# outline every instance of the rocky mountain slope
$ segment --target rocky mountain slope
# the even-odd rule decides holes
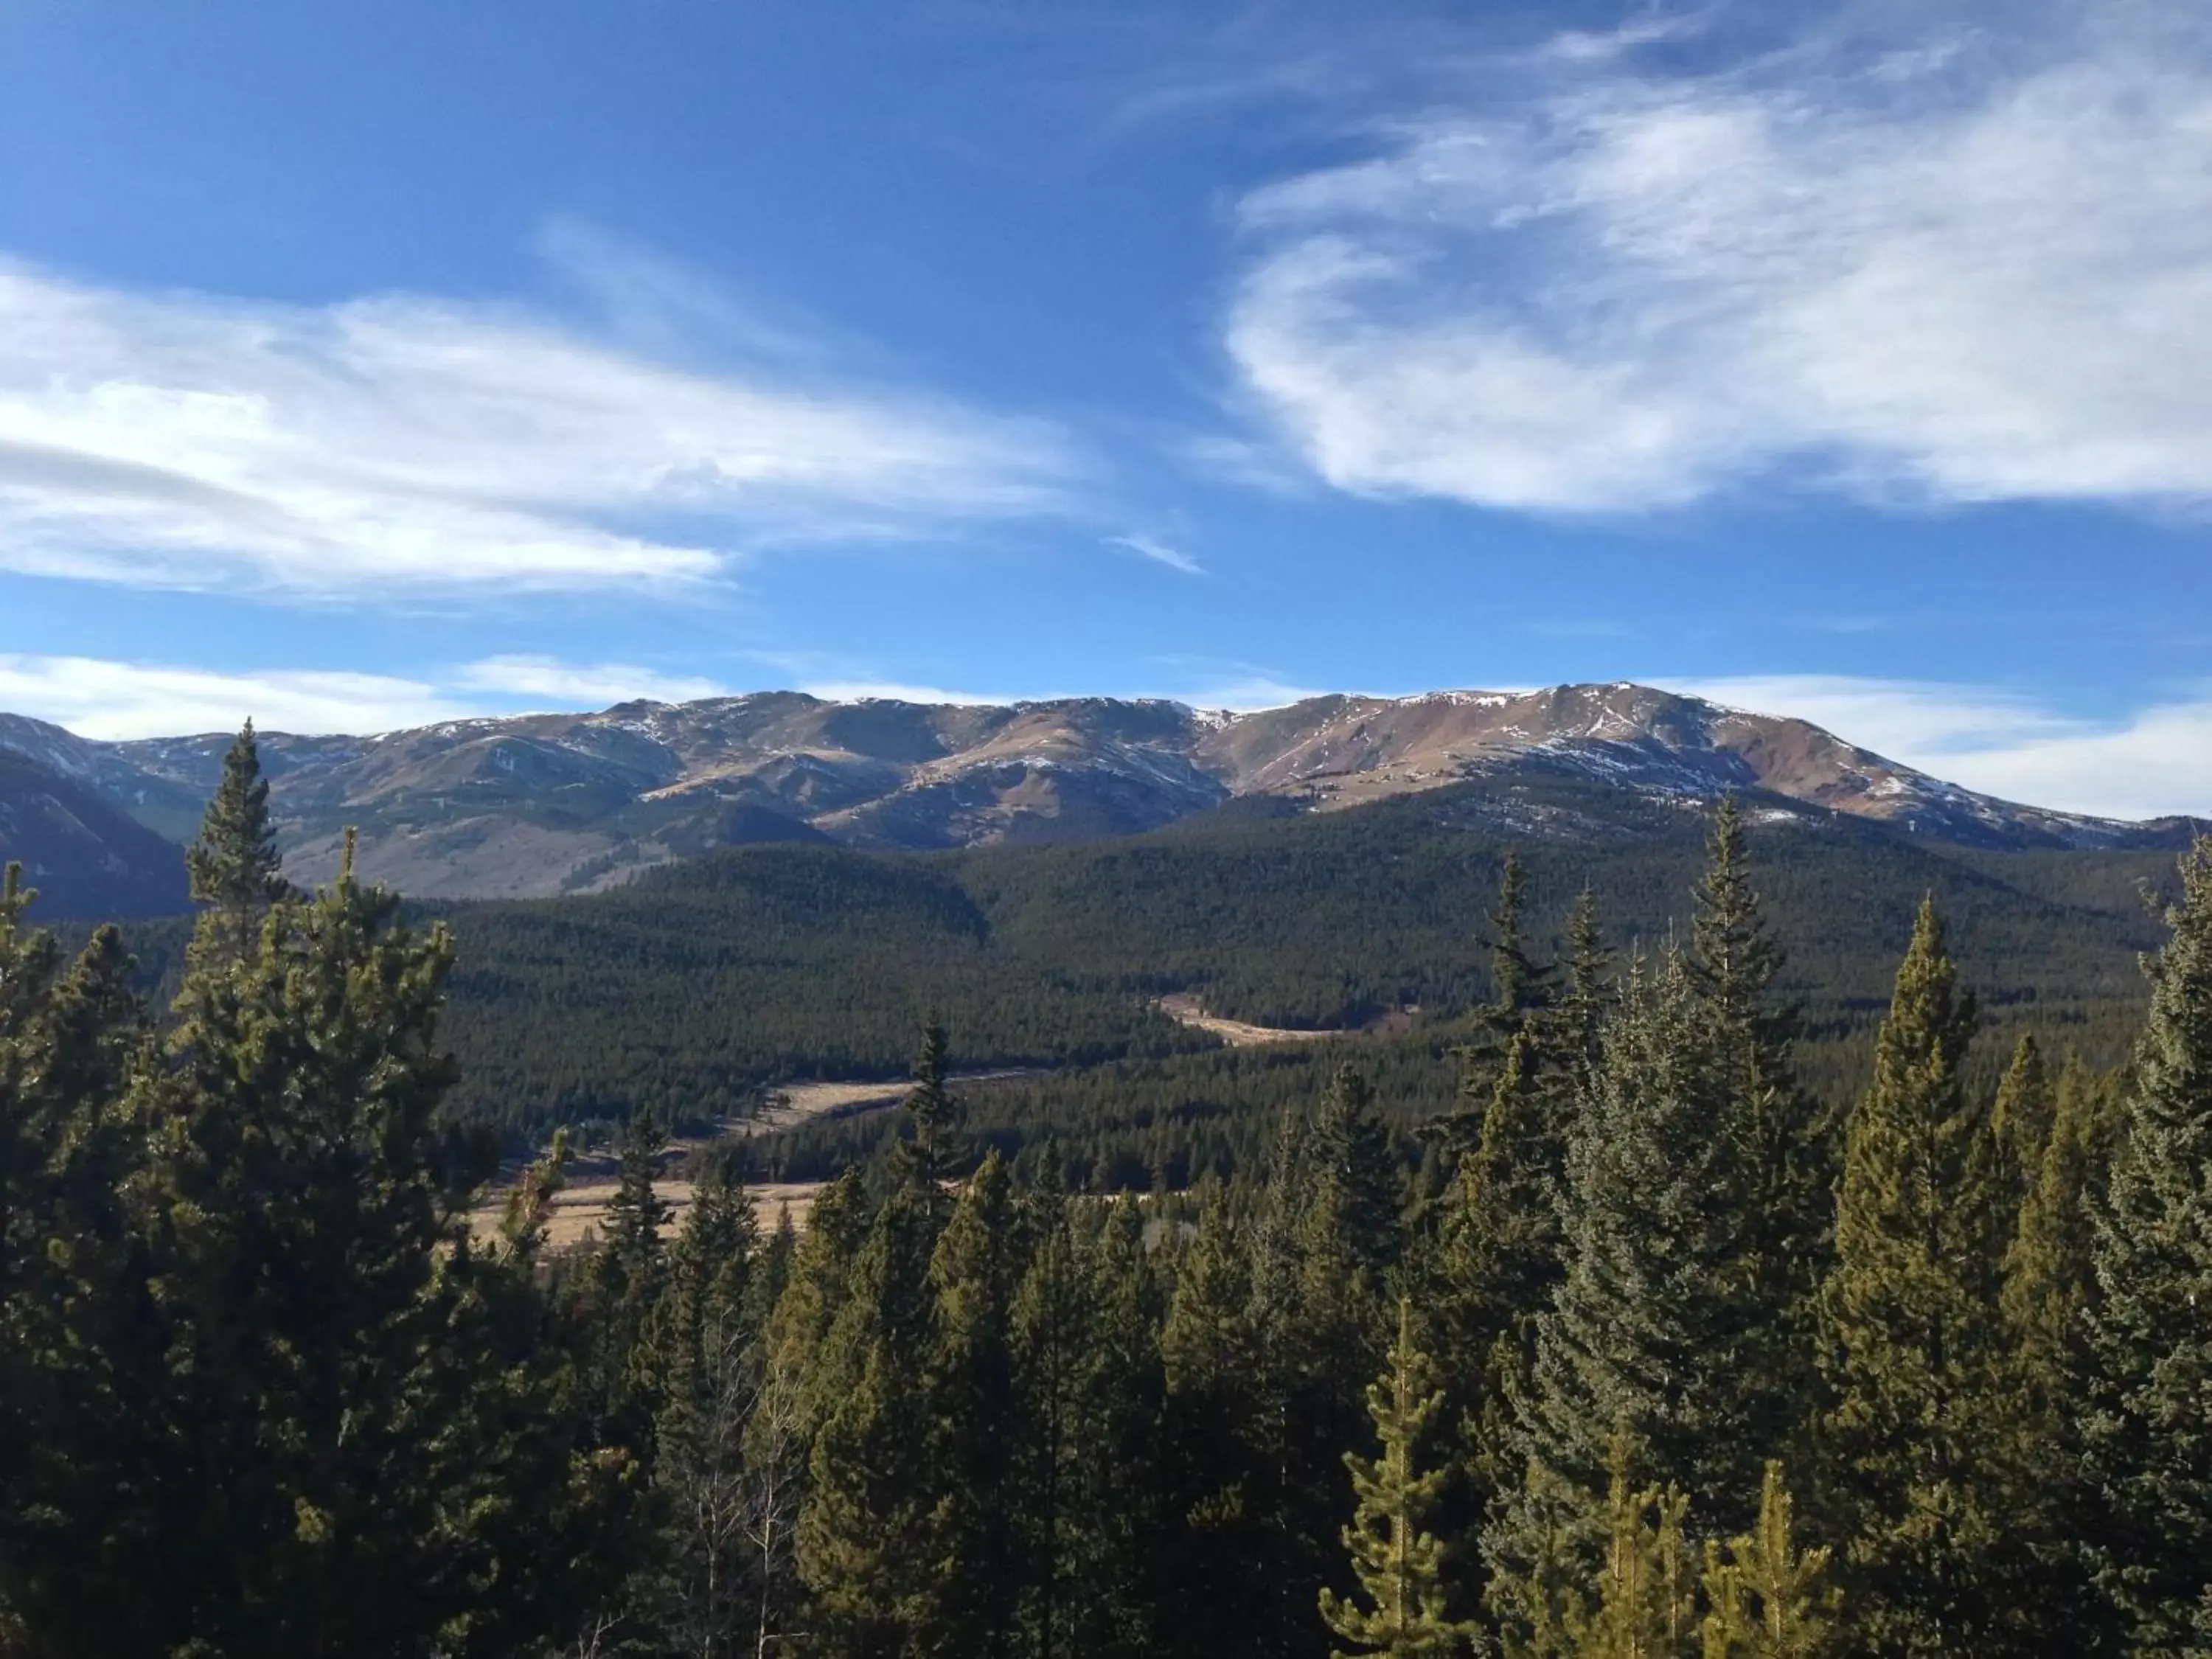
[[[630,702],[599,713],[471,720],[369,737],[264,736],[262,748],[291,868],[303,880],[329,874],[346,824],[359,825],[362,872],[420,896],[526,896],[617,885],[641,868],[747,841],[818,840],[878,849],[1093,839],[1158,828],[1239,799],[1261,798],[1287,810],[1328,810],[1472,779],[1570,772],[1650,795],[1701,799],[1730,789],[1887,823],[1914,835],[1969,846],[2123,847],[2178,842],[2184,823],[2126,824],[1998,802],[1882,758],[1806,722],[1747,713],[1632,684],[1563,686],[1531,693],[1445,691],[1397,700],[1333,695],[1254,714],[1205,713],[1170,702],[1079,699],[1000,706],[826,702],[799,692],[773,692],[680,704]],[[25,756],[172,838],[185,836],[217,775],[228,734],[99,744],[21,717],[0,716],[0,748]]]

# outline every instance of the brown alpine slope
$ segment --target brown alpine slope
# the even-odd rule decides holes
[[[797,692],[772,692],[679,704],[632,702],[597,713],[471,720],[369,737],[262,735],[261,748],[293,873],[312,880],[334,869],[344,826],[359,826],[362,872],[422,896],[543,895],[612,885],[653,865],[750,841],[815,840],[870,848],[918,848],[1094,839],[1159,828],[1237,797],[1272,796],[1320,811],[1475,779],[1562,771],[1646,793],[1701,799],[1733,788],[1888,822],[1917,834],[1979,846],[2103,846],[2172,840],[2176,825],[2127,825],[1996,801],[1889,761],[1803,721],[1760,715],[1630,684],[1560,686],[1533,692],[1441,691],[1400,699],[1333,695],[1254,714],[1206,713],[1172,702],[1084,698],[996,706],[830,702]],[[188,806],[214,787],[227,733],[102,744],[19,717],[0,716],[0,749],[69,761],[72,780],[171,836]]]

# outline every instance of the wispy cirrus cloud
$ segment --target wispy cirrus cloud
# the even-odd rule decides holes
[[[392,675],[322,671],[223,672],[189,666],[66,656],[0,654],[0,708],[64,726],[82,737],[114,740],[236,730],[249,716],[264,729],[307,732],[362,732],[423,725],[483,710],[423,680]]]
[[[821,381],[799,373],[706,372],[608,345],[554,320],[523,311],[401,295],[313,307],[102,287],[0,262],[0,568],[116,582],[322,596],[413,590],[573,591],[679,587],[715,578],[734,549],[781,538],[799,539],[1038,513],[1060,506],[1079,466],[1063,433],[917,394]]]
[[[1226,344],[1245,389],[1315,473],[1346,491],[1432,495],[1506,509],[1580,513],[1672,507],[1753,480],[1781,477],[1888,501],[2202,502],[2212,490],[2212,25],[2200,10],[2126,3],[1915,10],[1910,40],[1856,34],[1843,22],[1780,49],[1708,60],[1698,73],[1655,67],[1647,49],[1683,32],[1662,18],[1606,37],[1561,37],[1533,93],[1481,90],[1395,121],[1371,159],[1285,179],[1246,198],[1241,219],[1255,247],[1227,319]]]
[[[638,699],[678,702],[724,695],[726,689],[710,680],[620,663],[568,664],[544,655],[507,655],[405,675],[314,670],[226,671],[167,663],[19,653],[0,655],[0,708],[60,725],[82,737],[116,740],[234,730],[250,717],[264,730],[315,734],[377,732],[470,717],[533,711],[594,710]]]
[[[1150,561],[1187,575],[1201,576],[1208,574],[1195,557],[1153,537],[1139,532],[1108,538],[1108,544],[1126,550]]]
[[[682,702],[730,695],[729,688],[703,677],[669,674],[647,667],[621,663],[572,664],[544,654],[507,654],[488,658],[465,665],[451,677],[456,688],[497,697],[542,699],[545,707],[559,709],[597,708],[634,701]]]
[[[2212,817],[2212,693],[2175,698],[2102,720],[2063,714],[2033,699],[1992,687],[1844,676],[1765,675],[1658,681],[1668,688],[1738,708],[1806,719],[1853,743],[1942,778],[2002,799],[2127,820],[2179,814]]]

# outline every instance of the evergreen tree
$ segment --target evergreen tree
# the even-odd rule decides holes
[[[602,1412],[633,1443],[646,1443],[659,1400],[664,1364],[659,1324],[667,1284],[667,1249],[664,1234],[672,1210],[656,1188],[666,1149],[666,1131],[653,1115],[645,1113],[627,1126],[622,1136],[617,1186],[608,1203],[605,1234],[592,1256],[585,1279],[598,1340],[595,1369]]]
[[[1496,908],[1486,917],[1491,930],[1491,1001],[1475,1010],[1476,1037],[1458,1052],[1462,1072],[1462,1107],[1426,1125],[1426,1133],[1461,1156],[1475,1146],[1486,1118],[1498,1074],[1521,1039],[1531,1034],[1550,1005],[1555,969],[1534,959],[1525,930],[1526,877],[1517,852],[1509,849],[1503,863]]]
[[[263,918],[292,890],[283,878],[268,803],[269,785],[262,775],[252,722],[249,719],[226,754],[221,782],[205,812],[200,834],[185,853],[191,897],[205,908],[194,945],[194,959],[212,965],[243,962],[253,955]]]
[[[949,1087],[947,1065],[948,1037],[945,1026],[933,1019],[924,1025],[921,1044],[912,1067],[913,1085],[903,1103],[912,1129],[912,1139],[902,1148],[909,1177],[933,1188],[952,1174],[958,1156],[953,1139],[965,1113],[963,1103]]]
[[[2113,1145],[2107,1198],[2094,1208],[2092,1253],[2097,1285],[2086,1316],[2092,1359],[2085,1425],[2089,1469],[2109,1507],[2083,1537],[2100,1586],[2124,1617],[2130,1653],[2162,1659],[2212,1650],[2212,1439],[2204,1407],[2212,1391],[2212,838],[2200,838],[2181,861],[2182,896],[2166,914],[2171,936],[2148,964],[2152,996]]]
[[[932,1312],[928,1271],[936,1232],[931,1197],[911,1184],[901,1184],[879,1207],[854,1265],[850,1288],[817,1361],[817,1384],[836,1378],[811,1445],[807,1494],[795,1528],[796,1565],[811,1596],[812,1627],[828,1650],[852,1659],[880,1659],[929,1649],[938,1586],[933,1522],[935,1497],[926,1397],[915,1385],[918,1364],[929,1351]]]
[[[1737,1355],[1760,1456],[1783,1455],[1817,1404],[1807,1395],[1819,1291],[1833,1250],[1832,1150],[1815,1103],[1797,1082],[1790,1051],[1802,1029],[1799,1008],[1777,999],[1776,985],[1786,961],[1753,887],[1745,827],[1735,799],[1727,795],[1717,810],[1708,848],[1708,866],[1696,891],[1692,943],[1686,965],[1709,1029],[1712,1086],[1720,1091],[1721,1132],[1737,1147],[1734,1197],[1747,1225],[1740,1244],[1752,1286],[1742,1347]]]
[[[2041,1159],[2054,1124],[2056,1104],[2052,1081],[2033,1031],[2020,1037],[1991,1109],[1991,1127],[1996,1141],[1998,1169],[1993,1197],[2014,1211],[2014,1218],[2039,1180]]]
[[[1608,1480],[1606,1535],[1595,1607],[1588,1612],[1571,1603],[1562,1625],[1571,1638],[1573,1659],[1688,1659],[1700,1628],[1698,1607],[1698,1582],[1686,1529],[1688,1499],[1673,1487],[1637,1488],[1631,1480],[1628,1438],[1617,1435]]]
[[[1368,1080],[1348,1062],[1338,1068],[1320,1108],[1305,1148],[1310,1199],[1303,1213],[1308,1267],[1329,1288],[1358,1289],[1371,1299],[1400,1255],[1405,1178]]]
[[[623,1547],[600,1529],[623,1522],[622,1449],[594,1446],[574,1398],[573,1340],[538,1292],[526,1252],[473,1246],[462,1218],[487,1161],[457,1169],[438,1115],[453,1070],[436,1042],[436,1018],[452,945],[441,929],[420,937],[398,924],[394,898],[359,886],[348,869],[314,902],[280,903],[250,958],[219,966],[203,959],[186,976],[168,1051],[135,1067],[125,1101],[147,1161],[123,1183],[143,1287],[130,1314],[160,1341],[163,1370],[123,1396],[131,1427],[107,1443],[110,1485],[131,1496],[129,1528],[106,1541],[100,1590],[74,1614],[17,1601],[24,1623],[91,1615],[100,1628],[61,1644],[74,1653],[210,1651],[250,1659],[266,1655],[507,1654],[560,1632],[628,1564]]]
[[[937,1244],[930,1273],[936,1324],[924,1380],[927,1391],[928,1469],[935,1495],[929,1519],[933,1601],[924,1646],[929,1651],[985,1659],[1004,1659],[1014,1650],[1024,1576],[1018,1533],[1017,1436],[1013,1316],[1024,1267],[1009,1170],[994,1152],[970,1180]]]
[[[1470,1631],[1448,1619],[1439,1543],[1426,1524],[1447,1476],[1440,1468],[1423,1468],[1425,1436],[1444,1401],[1431,1362],[1416,1341],[1411,1297],[1400,1297],[1397,1331],[1384,1380],[1370,1385],[1366,1400],[1380,1450],[1373,1459],[1346,1453],[1355,1497],[1355,1516],[1342,1535],[1366,1606],[1322,1589],[1318,1606],[1323,1620],[1337,1636],[1364,1653],[1401,1656],[1449,1655],[1464,1651]]]
[[[1167,1603],[1177,1610],[1176,1649],[1191,1655],[1271,1656],[1263,1613],[1275,1597],[1275,1586],[1264,1577],[1273,1553],[1270,1493],[1279,1467],[1267,1447],[1267,1401],[1262,1397],[1261,1345],[1249,1317],[1253,1304],[1251,1251],[1224,1188],[1215,1183],[1204,1191],[1195,1237],[1181,1254],[1162,1345],[1167,1385],[1164,1470],[1175,1543],[1168,1553]]]
[[[1523,1639],[1557,1620],[1556,1611],[1532,1603],[1530,1586],[1546,1582],[1547,1553],[1587,1563],[1603,1547],[1608,1465],[1620,1438],[1662,1484],[1714,1494],[1710,1525],[1723,1534],[1738,1528],[1765,1458],[1778,1450],[1791,1425],[1777,1408],[1770,1354],[1773,1277],[1759,1270],[1758,1219],[1746,1213],[1740,1096],[1717,1085],[1711,1027],[1686,965],[1669,955],[1654,974],[1632,971],[1619,1014],[1609,1023],[1599,1076],[1567,1149],[1566,1272],[1536,1327],[1534,1359],[1526,1395],[1515,1401],[1507,1468],[1533,1462],[1540,1475],[1504,1488],[1486,1528],[1483,1556],[1492,1575],[1491,1601],[1510,1632]]]
[[[1025,1571],[1020,1632],[1024,1651],[1042,1656],[1083,1650],[1089,1631],[1078,1607],[1078,1583],[1087,1533],[1097,1519],[1087,1508],[1093,1495],[1085,1479],[1086,1461],[1097,1449],[1086,1443],[1088,1409],[1084,1375],[1090,1321],[1089,1291],[1063,1194],[1055,1189],[1032,1196],[1034,1243],[1012,1312],[1013,1345],[1020,1396],[1018,1468],[1012,1478],[1024,1510],[1019,1553]],[[1005,1429],[1016,1427],[1011,1411]]]
[[[1065,1594],[1072,1628],[1083,1635],[1071,1650],[1103,1659],[1142,1659],[1164,1650],[1167,1632],[1181,1622],[1181,1612],[1164,1600],[1171,1534],[1162,1467],[1165,1384],[1161,1346],[1164,1307],[1145,1243],[1145,1219],[1133,1200],[1118,1201],[1083,1263],[1084,1322],[1082,1350],[1075,1356],[1078,1411],[1073,1439],[1077,1452],[1066,1507],[1075,1516],[1066,1552]],[[1039,1659],[1051,1659],[1063,1649],[1049,1641],[1035,1648]]]
[[[1591,1088],[1601,1057],[1604,1023],[1612,1004],[1608,986],[1612,955],[1602,935],[1595,895],[1586,885],[1577,896],[1569,919],[1565,987],[1559,999],[1551,1020],[1553,1056],[1563,1074],[1563,1091],[1569,1110]]]
[[[744,1444],[766,1383],[757,1307],[749,1291],[758,1231],[749,1198],[720,1163],[703,1170],[669,1258],[656,1346],[662,1403],[656,1428],[654,1479],[668,1516],[670,1548],[659,1625],[685,1654],[702,1659],[726,1659],[756,1644],[762,1563],[754,1557],[753,1477]]]
[[[1703,1659],[1820,1659],[1834,1651],[1839,1594],[1826,1582],[1830,1553],[1826,1547],[1800,1551],[1794,1540],[1794,1507],[1778,1462],[1770,1462],[1765,1471],[1758,1518],[1753,1530],[1730,1541],[1725,1560],[1717,1545],[1707,1544],[1705,1582],[1709,1608],[1704,1625]]]
[[[2013,1240],[2007,1252],[2002,1303],[2008,1331],[2015,1347],[2037,1440],[2046,1449],[2069,1438],[2070,1406],[2084,1381],[2087,1357],[2087,1315],[2095,1287],[2091,1200],[2104,1186],[2112,1115],[2105,1086],[2070,1055],[2052,1092],[2052,1117],[2036,1159],[2025,1171],[2027,1181]]]
[[[1996,1284],[2003,1239],[1992,1234],[1995,1137],[1986,1109],[1967,1093],[1960,1071],[1977,1022],[1972,998],[1960,991],[1933,900],[1923,903],[1877,1044],[1874,1080],[1849,1121],[1837,1224],[1837,1264],[1826,1297],[1832,1330],[1835,1510],[1844,1535],[1854,1632],[1865,1647],[1887,1655],[2011,1651],[2000,1574],[2004,1516],[2007,1375]]]

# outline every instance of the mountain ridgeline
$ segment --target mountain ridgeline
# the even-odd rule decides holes
[[[288,871],[303,883],[328,878],[349,827],[357,831],[356,870],[415,897],[541,897],[622,885],[642,870],[733,845],[808,842],[878,851],[1085,842],[1148,831],[1208,815],[1325,812],[1458,784],[1581,779],[1647,799],[1706,799],[1729,790],[1771,795],[1770,809],[1867,819],[1930,842],[1971,848],[2128,848],[2179,847],[2186,823],[2127,824],[1996,801],[1882,758],[1803,721],[1757,715],[1632,684],[1562,686],[1534,693],[1440,692],[1400,699],[1330,695],[1255,714],[1205,713],[1176,702],[1090,698],[993,706],[833,702],[780,691],[680,704],[630,702],[599,713],[468,720],[370,737],[261,736]],[[0,716],[0,746],[52,781],[91,792],[158,835],[182,840],[213,789],[228,734],[97,744],[22,717]],[[33,872],[58,891],[52,867]]]

